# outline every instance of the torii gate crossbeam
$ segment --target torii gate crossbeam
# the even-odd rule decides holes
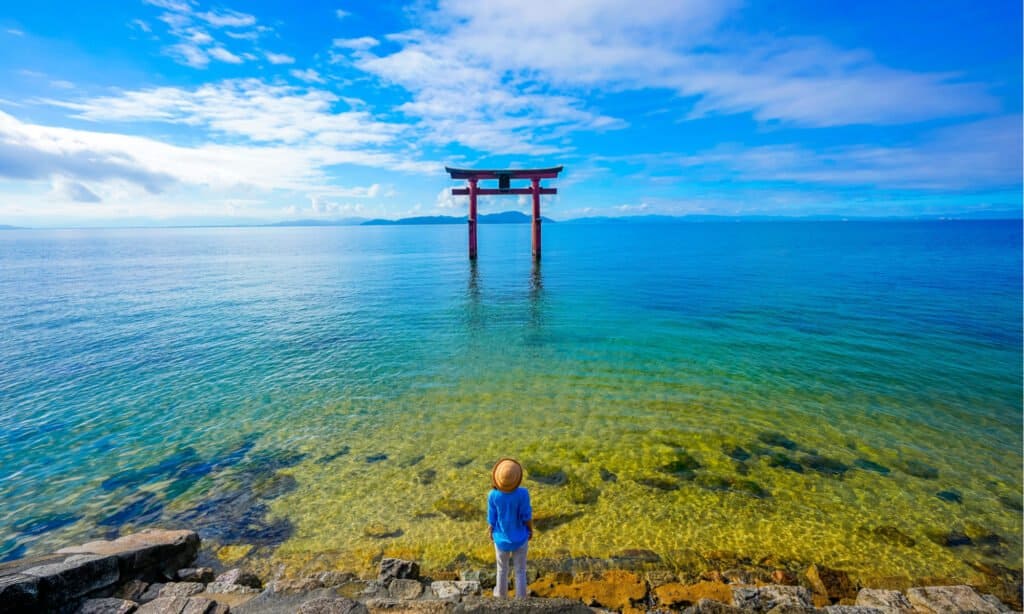
[[[528,194],[532,196],[532,252],[534,259],[541,259],[541,229],[540,194],[557,194],[557,189],[540,187],[541,179],[555,179],[562,170],[563,166],[542,169],[513,169],[497,170],[444,168],[453,179],[466,179],[467,188],[453,188],[452,194],[458,196],[469,195],[469,259],[477,259],[477,195],[523,195]],[[511,179],[529,179],[531,183],[530,188],[511,188]],[[478,181],[495,179],[499,181],[498,188],[478,188]]]

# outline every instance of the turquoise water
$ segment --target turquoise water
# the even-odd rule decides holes
[[[359,566],[382,551],[414,555],[441,567],[460,555],[488,559],[480,523],[490,463],[506,454],[524,459],[542,528],[532,547],[537,557],[613,554],[626,548],[647,548],[672,565],[689,553],[716,550],[840,564],[863,574],[967,577],[977,559],[1021,567],[1021,227],[1019,222],[839,222],[587,226],[548,224],[542,266],[530,262],[528,226],[482,226],[478,264],[467,262],[463,226],[390,227],[0,231],[0,559],[151,524],[195,526],[228,557],[242,554],[299,568]]]

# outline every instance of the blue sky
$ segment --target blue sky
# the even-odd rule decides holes
[[[1021,7],[1019,2],[777,2],[625,0],[443,0],[439,2],[206,2],[202,0],[124,0],[89,3],[36,0],[4,4],[0,20],[0,223],[41,226],[256,222],[292,219],[465,214],[465,198],[453,198],[442,166],[491,167],[565,166],[558,196],[544,200],[544,213],[556,219],[592,215],[672,214],[889,215],[1021,208]],[[482,211],[528,208],[524,199],[485,199]]]

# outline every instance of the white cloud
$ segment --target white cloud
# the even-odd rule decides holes
[[[234,27],[234,28],[250,26],[256,24],[256,18],[252,15],[229,10],[218,12],[212,11],[201,13],[196,13],[196,17],[203,20],[215,27]]]
[[[293,69],[289,72],[292,76],[302,81],[309,83],[324,83],[325,81],[316,70],[310,68],[302,70],[297,69]]]
[[[351,15],[351,13],[342,9],[336,9],[335,11],[335,15],[338,19],[342,19],[346,17]]]
[[[352,38],[337,38],[333,40],[333,46],[339,48],[358,50],[367,50],[377,46],[379,43],[378,39],[368,36],[362,36],[364,37]]]
[[[180,13],[191,13],[192,7],[195,3],[189,0],[142,0],[147,4],[170,11]]]
[[[276,65],[285,64],[291,64],[295,62],[294,58],[288,55],[284,54],[279,54],[270,52],[266,52],[265,56],[269,62]]]
[[[189,43],[178,43],[167,48],[167,52],[181,63],[194,68],[205,68],[209,63],[210,59],[206,52],[196,45]]]
[[[207,51],[211,57],[226,63],[239,64],[243,62],[242,58],[234,54],[222,47],[212,47]]]
[[[102,198],[81,183],[57,176],[53,182],[53,193],[58,199],[84,203],[95,203],[102,202]]]
[[[59,89],[74,89],[75,86],[72,82],[64,80],[50,80],[50,86]]]
[[[151,33],[151,28],[147,22],[143,20],[139,19],[134,19],[129,22],[129,25],[132,27],[146,33]]]
[[[23,34],[26,34],[22,30],[14,28],[8,28],[4,30],[6,31],[5,32],[11,35],[20,37],[25,35]]]

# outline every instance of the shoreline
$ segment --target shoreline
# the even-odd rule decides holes
[[[468,558],[445,569],[421,569],[418,562],[385,556],[383,548],[371,571],[327,569],[314,572],[277,566],[269,573],[261,570],[259,557],[243,556],[229,562],[222,560],[224,547],[202,542],[197,532],[186,530],[148,529],[111,540],[101,540],[0,564],[0,604],[5,611],[104,612],[197,612],[208,613],[302,611],[309,602],[327,612],[445,612],[536,611],[585,612],[592,608],[625,612],[765,612],[785,605],[783,611],[863,614],[883,612],[1000,612],[1021,610],[1021,572],[996,565],[978,569],[978,577],[966,582],[951,578],[858,578],[842,570],[813,563],[801,571],[799,562],[776,560],[755,561],[724,552],[710,553],[690,570],[668,569],[652,551],[632,550],[610,559],[581,558],[539,559],[528,562],[529,601],[507,602],[487,597],[494,582],[494,568]]]

